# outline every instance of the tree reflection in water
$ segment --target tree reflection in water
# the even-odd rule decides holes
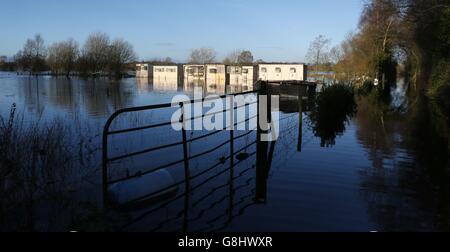
[[[356,136],[367,154],[372,166],[361,168],[360,172],[361,180],[360,194],[367,201],[369,218],[379,226],[379,231],[416,231],[449,230],[449,190],[448,157],[445,153],[445,147],[431,129],[436,122],[432,117],[429,109],[424,105],[429,103],[416,102],[411,104],[407,112],[402,113],[386,101],[380,98],[375,91],[358,98],[358,111],[355,120],[357,127]]]
[[[321,147],[330,147],[335,145],[335,140],[337,136],[341,135],[345,132],[347,123],[356,110],[356,104],[355,102],[353,88],[342,84],[326,87],[317,97],[315,109],[312,110],[310,117],[314,133],[316,136],[321,138]]]

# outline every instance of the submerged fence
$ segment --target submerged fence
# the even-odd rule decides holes
[[[172,104],[162,104],[123,109],[115,112],[107,121],[104,128],[103,137],[102,170],[103,199],[105,208],[120,208],[121,206],[111,204],[109,192],[109,188],[115,184],[127,182],[152,173],[178,165],[182,165],[184,169],[184,179],[153,192],[138,197],[122,203],[122,206],[135,204],[178,186],[184,186],[184,193],[164,202],[156,208],[151,209],[140,214],[118,229],[122,230],[139,221],[158,210],[184,197],[186,205],[180,214],[187,216],[189,197],[192,193],[219,176],[231,172],[227,183],[216,187],[211,193],[206,195],[193,203],[194,207],[221,188],[230,187],[230,208],[223,215],[216,217],[220,219],[228,215],[229,223],[233,217],[231,210],[239,204],[233,202],[233,196],[235,192],[246,187],[244,184],[235,189],[233,182],[251,170],[256,168],[256,176],[253,180],[257,183],[256,187],[247,198],[252,198],[253,202],[245,206],[238,212],[242,213],[246,207],[259,202],[264,202],[266,193],[266,182],[270,168],[275,147],[275,142],[269,143],[261,141],[261,135],[266,132],[258,127],[238,136],[233,130],[229,130],[229,139],[195,155],[189,155],[188,144],[200,141],[214,136],[227,129],[216,130],[200,136],[188,139],[186,130],[183,126],[180,133],[180,141],[113,156],[109,154],[109,138],[112,136],[169,126],[173,123],[180,123],[184,126],[187,122],[220,113],[230,113],[234,119],[234,112],[238,109],[256,104],[257,108],[256,116],[247,118],[242,121],[236,122],[232,119],[229,124],[235,127],[256,118],[259,123],[260,111],[259,98],[256,102],[248,103],[242,106],[234,106],[215,113],[204,113],[199,116],[189,117],[184,114],[183,106],[206,102],[208,98],[204,98],[186,103],[179,103],[178,107],[183,112],[177,122],[170,121],[130,128],[115,130],[110,130],[112,123],[121,115],[136,112],[173,108]],[[110,180],[109,174],[110,164],[129,158],[169,148],[182,145],[183,153],[182,158],[157,166],[136,174]],[[205,156],[218,150],[229,145],[229,155],[194,175],[191,174],[190,161]],[[258,89],[254,91],[223,95],[214,99],[222,99],[239,95],[266,95],[269,82],[260,82],[256,84]],[[202,176],[227,162],[229,163],[229,167],[193,186],[191,181]],[[241,172],[239,176],[234,176],[234,169],[249,158],[256,156],[256,165]],[[256,139],[242,147],[235,149],[235,142],[256,132]],[[236,155],[251,147],[256,147],[256,151],[248,153],[246,157],[236,162]],[[195,218],[190,220],[186,218],[182,229],[186,231],[189,222],[201,217],[202,213]],[[158,225],[153,231],[159,230],[169,219]],[[267,122],[271,122],[270,112],[268,118]],[[213,202],[211,208],[220,202]],[[299,132],[299,142],[302,136]],[[243,196],[239,202],[243,203]],[[247,186],[251,182],[247,180]],[[208,208],[199,212],[207,211]]]

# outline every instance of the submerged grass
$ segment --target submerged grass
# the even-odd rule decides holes
[[[25,123],[24,118],[17,114],[15,103],[10,110],[9,117],[5,118],[0,115],[0,231],[66,231],[71,221],[71,213],[78,210],[79,204],[75,199],[75,195],[78,191],[80,183],[95,172],[86,154],[91,151],[95,151],[89,141],[79,137],[75,145],[71,136],[73,129],[64,120],[58,119],[45,123],[38,120],[31,123]]]

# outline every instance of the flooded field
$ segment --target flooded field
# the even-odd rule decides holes
[[[70,153],[80,158],[72,168],[70,180],[73,184],[68,192],[78,202],[60,210],[61,219],[67,219],[67,211],[78,217],[63,221],[50,221],[55,209],[47,202],[34,207],[33,230],[86,230],[106,228],[128,231],[400,231],[437,231],[448,230],[448,189],[442,184],[448,177],[445,171],[446,164],[441,162],[429,162],[408,145],[405,123],[399,116],[380,116],[378,109],[369,99],[357,98],[357,111],[338,122],[317,123],[312,97],[299,103],[297,93],[278,87],[272,87],[273,94],[280,95],[280,135],[277,141],[266,143],[258,142],[258,132],[251,130],[231,133],[225,131],[206,137],[208,132],[187,132],[188,165],[190,174],[189,188],[185,187],[184,175],[186,164],[183,160],[183,144],[177,145],[110,163],[108,180],[134,176],[142,181],[121,182],[110,187],[122,197],[151,190],[159,183],[173,182],[174,186],[158,199],[138,207],[132,207],[107,213],[107,222],[97,219],[102,205],[101,136],[106,119],[116,110],[128,107],[167,103],[177,94],[192,96],[193,86],[176,83],[154,83],[144,80],[132,78],[119,81],[16,76],[12,73],[0,73],[0,116],[8,119],[12,104],[16,104],[16,113],[26,125],[38,121],[44,124],[59,119],[71,134],[67,142],[83,146],[71,149]],[[181,142],[182,135],[169,126],[110,137],[110,156]],[[111,128],[116,130],[169,121],[174,109],[163,109],[120,117]],[[203,85],[204,94],[225,94],[252,91],[255,87],[243,85],[207,85]],[[155,174],[146,172],[176,161]],[[256,105],[250,105],[249,114],[256,109]]]

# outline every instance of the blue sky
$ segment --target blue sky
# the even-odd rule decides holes
[[[108,33],[112,37],[121,37],[132,43],[140,59],[169,56],[178,61],[185,61],[191,49],[205,46],[214,48],[218,53],[218,57],[222,58],[229,52],[235,49],[247,49],[253,52],[255,59],[263,59],[269,61],[303,61],[310,42],[319,34],[329,37],[335,45],[343,40],[346,34],[357,27],[363,0],[157,0],[69,0],[2,0],[0,4],[0,55],[11,56],[19,50],[27,38],[39,32],[48,44],[71,37],[83,44],[89,33],[100,31]]]

